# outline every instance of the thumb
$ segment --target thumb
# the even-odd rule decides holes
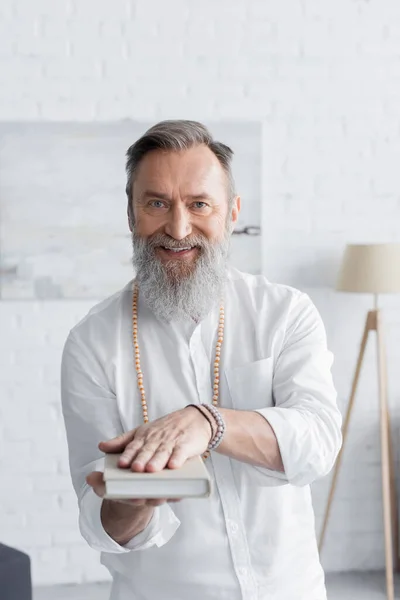
[[[106,453],[115,453],[122,452],[125,448],[128,443],[134,438],[135,430],[128,431],[130,432],[123,433],[116,437],[106,441],[101,441],[98,446],[100,450]]]
[[[96,494],[100,497],[104,495],[105,490],[105,486],[103,477],[103,473],[95,471],[88,474],[86,478],[86,482],[91,486]]]

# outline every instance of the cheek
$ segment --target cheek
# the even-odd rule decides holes
[[[226,215],[219,214],[215,214],[204,222],[199,225],[199,228],[206,237],[211,240],[216,240],[220,241],[224,238],[226,230]]]
[[[144,237],[151,235],[156,231],[159,226],[156,220],[145,213],[139,209],[135,211],[135,229],[138,234]]]

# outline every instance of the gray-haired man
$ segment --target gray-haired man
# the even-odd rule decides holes
[[[332,361],[321,320],[309,297],[291,287],[269,283],[265,277],[242,273],[227,266],[229,239],[240,209],[230,166],[232,151],[216,141],[202,124],[189,121],[165,121],[154,126],[128,150],[127,171],[128,217],[132,235],[136,276],[123,290],[98,305],[71,331],[65,346],[62,369],[62,396],[73,483],[79,500],[81,532],[90,545],[102,553],[102,560],[113,576],[111,599],[238,600],[322,600],[326,597],[323,572],[318,557],[309,483],[329,472],[341,445],[341,421],[330,371]],[[124,452],[120,465],[140,472],[180,467],[187,458],[203,454],[210,445],[215,448],[205,462],[215,485],[209,500],[186,499],[180,502],[141,500],[124,503],[103,500],[104,487],[102,475],[104,452]],[[222,438],[218,438],[217,419],[224,423]]]

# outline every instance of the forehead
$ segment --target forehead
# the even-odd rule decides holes
[[[135,177],[134,188],[135,195],[142,193],[148,188],[166,193],[172,193],[176,188],[189,194],[197,194],[201,186],[202,191],[216,194],[221,193],[226,194],[227,186],[227,176],[219,161],[212,151],[205,146],[198,146],[189,149],[180,151],[154,150],[145,155],[140,163]]]

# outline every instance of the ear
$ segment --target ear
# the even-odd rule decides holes
[[[132,212],[133,213],[132,209],[130,205],[130,200],[128,200],[127,213],[129,229],[130,229],[131,233],[133,232],[134,221]]]
[[[238,220],[239,215],[241,206],[241,200],[240,196],[236,196],[233,201],[231,212],[231,221],[232,225],[236,223]]]

